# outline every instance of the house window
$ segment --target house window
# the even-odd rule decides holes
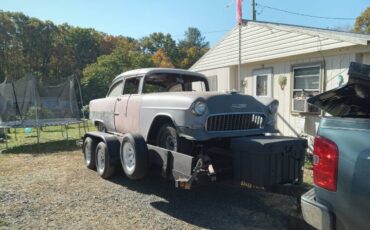
[[[262,69],[254,70],[253,72],[254,92],[254,96],[263,97],[272,97],[272,69],[270,68],[268,69]]]
[[[307,99],[320,93],[321,66],[317,65],[318,66],[313,66],[297,67],[293,68],[294,83],[293,84],[293,111],[298,112],[316,113],[320,111],[317,108],[307,103]]]

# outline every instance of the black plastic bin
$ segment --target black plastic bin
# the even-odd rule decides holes
[[[233,139],[231,142],[231,148],[233,152],[233,167],[234,179],[239,183],[244,182],[256,186],[266,188],[279,184],[294,183],[302,182],[303,173],[302,169],[304,161],[307,145],[307,141],[304,139],[290,137],[272,136],[259,136],[257,137],[246,137]]]

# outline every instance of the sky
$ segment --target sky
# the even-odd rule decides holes
[[[235,0],[137,0],[61,0],[57,1],[45,0],[0,0],[0,9],[4,11],[21,12],[27,15],[44,20],[50,20],[57,24],[67,23],[71,25],[92,28],[113,35],[120,35],[140,38],[154,32],[170,33],[176,41],[183,38],[184,33],[188,27],[197,27],[213,47],[230,30],[236,25],[236,5]],[[325,28],[348,28],[354,24],[354,20],[330,20],[294,15],[270,9],[269,7],[305,14],[336,18],[357,18],[370,4],[370,0],[257,0],[257,20]],[[251,0],[243,0],[243,19],[251,19]]]

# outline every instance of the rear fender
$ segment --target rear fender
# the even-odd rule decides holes
[[[120,145],[121,145],[120,141],[117,136],[107,133],[100,132],[96,131],[92,132],[89,132],[84,135],[83,140],[83,144],[87,137],[89,137],[98,142],[103,142],[107,145],[110,163],[111,164],[116,164],[120,162]]]

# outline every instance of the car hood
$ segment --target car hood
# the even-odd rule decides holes
[[[202,99],[206,101],[209,108],[213,113],[218,112],[225,111],[225,104],[236,108],[236,110],[246,108],[249,110],[256,109],[255,106],[258,107],[258,111],[262,110],[274,101],[276,101],[272,98],[265,98],[255,97],[248,95],[232,92],[164,92],[166,93],[161,93],[143,94],[143,107],[153,107],[154,105],[157,107],[165,106],[166,108],[189,109],[191,105],[195,100]]]
[[[323,93],[308,99],[308,103],[314,105],[328,113],[334,116],[343,117],[355,117],[370,118],[370,65],[366,65],[358,63],[352,62],[350,65],[348,74],[349,78],[348,82],[342,86]]]

